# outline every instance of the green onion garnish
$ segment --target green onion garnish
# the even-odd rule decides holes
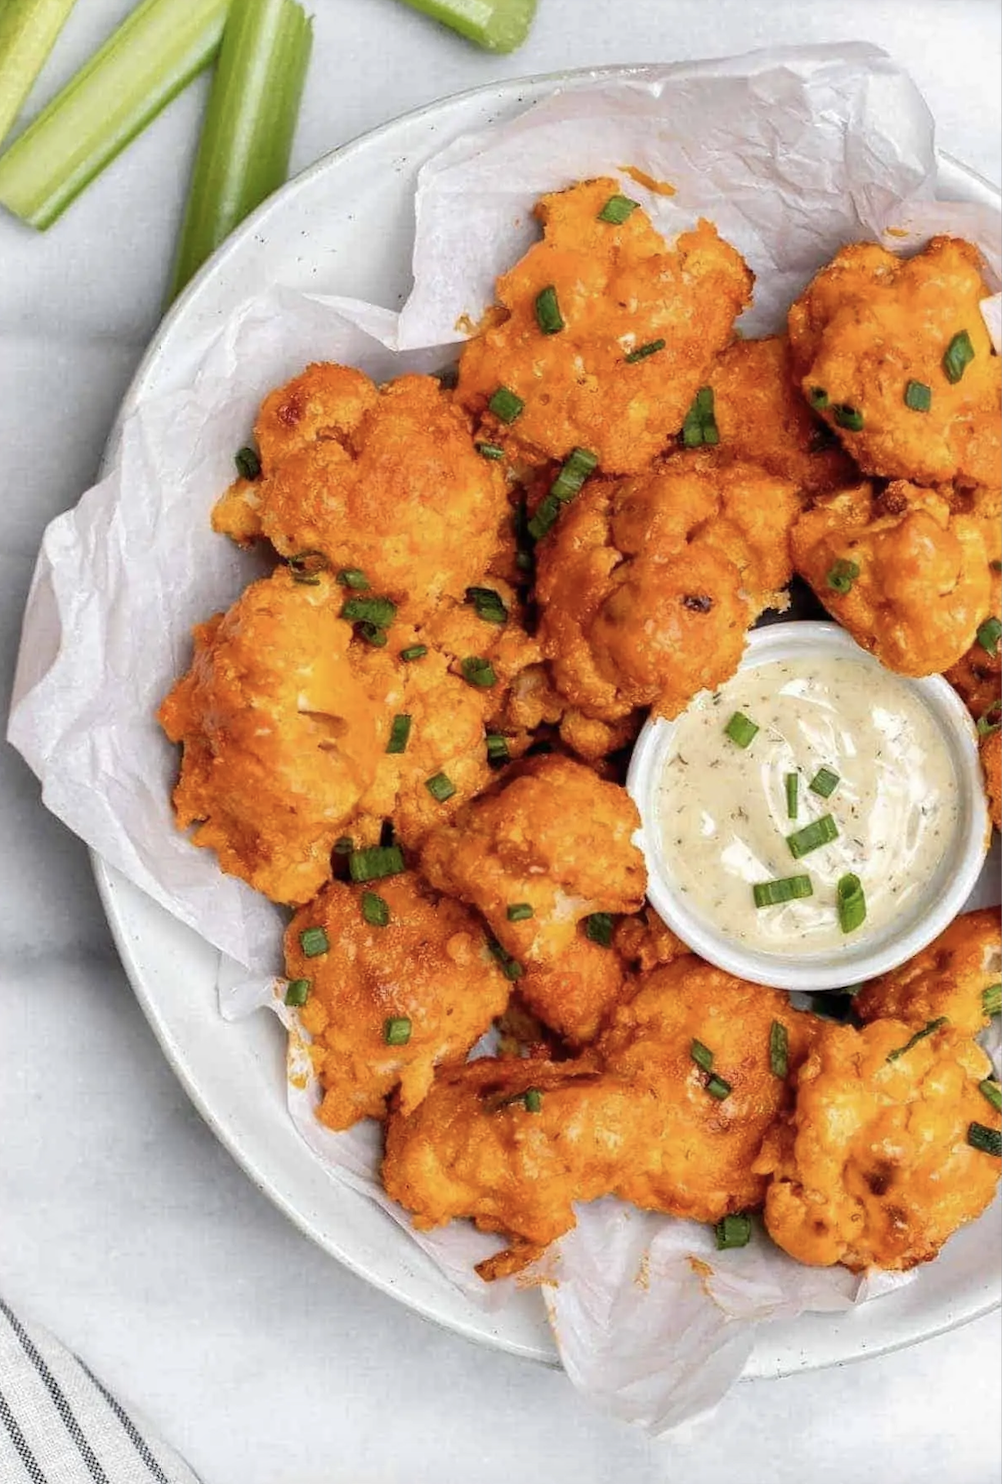
[[[356,625],[355,631],[364,641],[374,647],[381,648],[386,646],[388,642],[388,635],[385,629],[370,622],[361,622]]]
[[[439,802],[444,802],[453,796],[457,792],[455,784],[444,772],[440,772],[425,780],[425,786],[431,795]]]
[[[831,409],[835,425],[848,431],[858,432],[864,428],[864,416],[862,411],[847,404],[838,404]]]
[[[787,817],[792,820],[796,820],[798,816],[799,773],[787,773],[785,777],[785,789]]]
[[[932,397],[931,387],[916,380],[909,380],[905,386],[904,399],[905,405],[911,410],[924,413],[929,411],[931,407]]]
[[[977,631],[977,641],[985,652],[991,657],[997,657],[999,650],[999,643],[1002,638],[1002,621],[997,617],[993,616],[982,622]]]
[[[759,730],[759,726],[753,722],[741,712],[734,712],[724,729],[726,735],[738,746],[744,750],[748,747]]]
[[[706,386],[699,390],[689,411],[686,415],[682,429],[682,440],[685,447],[690,448],[715,445],[719,443],[719,434],[714,415],[714,393],[712,387]]]
[[[502,447],[498,445],[486,442],[479,442],[475,444],[476,451],[484,458],[490,461],[498,461],[503,459],[505,455]]]
[[[385,1044],[396,1046],[407,1045],[411,1038],[412,1025],[410,1019],[406,1017],[390,1017],[384,1022],[383,1037]]]
[[[1002,1088],[997,1080],[985,1079],[979,1083],[979,1090],[996,1111],[1002,1112]]]
[[[842,595],[849,593],[855,581],[860,576],[860,568],[856,562],[846,559],[838,559],[827,573],[826,579],[828,587]]]
[[[511,424],[518,418],[524,408],[524,401],[515,393],[507,387],[501,386],[494,392],[488,403],[488,410],[502,422],[506,424]]]
[[[537,542],[544,538],[558,518],[561,508],[561,501],[551,492],[547,494],[539,504],[534,514],[527,523],[527,530],[532,539]]]
[[[541,1113],[542,1105],[542,1094],[540,1090],[535,1088],[528,1088],[525,1093],[523,1099],[526,1111],[535,1114]]]
[[[312,982],[306,978],[289,981],[287,987],[284,999],[285,1004],[292,1007],[302,1007],[309,997]]]
[[[471,685],[478,688],[492,688],[497,682],[497,676],[490,661],[484,658],[475,656],[468,656],[461,661],[460,668],[463,678]]]
[[[401,754],[405,752],[408,743],[412,725],[412,716],[405,714],[399,714],[394,716],[386,749],[386,754]]]
[[[598,214],[597,220],[615,225],[622,225],[632,214],[639,207],[639,203],[619,194],[611,196]]]
[[[562,466],[550,490],[550,494],[562,503],[566,503],[577,495],[585,482],[598,465],[597,455],[586,449],[575,447]]]
[[[338,838],[335,842],[333,848],[333,853],[340,855],[351,855],[354,849],[354,843],[352,837],[345,835]]]
[[[742,1248],[751,1241],[752,1225],[750,1217],[742,1213],[727,1215],[714,1225],[714,1232],[717,1250],[724,1250]]]
[[[498,963],[506,978],[512,981],[521,978],[524,972],[522,965],[509,954],[493,934],[488,934],[486,942],[489,951]]]
[[[967,1132],[967,1141],[969,1145],[981,1151],[997,1157],[1002,1156],[1002,1133],[998,1130],[990,1128],[974,1120],[969,1124]]]
[[[351,622],[366,623],[384,630],[394,620],[396,613],[396,605],[388,599],[379,597],[353,597],[346,600],[340,611],[340,616]]]
[[[917,1044],[934,1033],[948,1023],[948,1018],[942,1016],[928,1022],[923,1028],[914,1033],[912,1037],[902,1046],[891,1051],[886,1058],[886,1062],[893,1062],[908,1052]]]
[[[326,932],[322,927],[314,926],[303,930],[300,934],[300,946],[305,957],[314,957],[328,953],[330,945]]]
[[[503,626],[508,620],[508,611],[499,594],[495,590],[482,587],[471,586],[465,590],[465,601],[473,606],[478,617],[487,622]]]
[[[813,821],[799,830],[786,837],[790,853],[797,859],[835,840],[838,836],[838,829],[832,816],[828,814]]]
[[[665,348],[666,342],[662,337],[653,341],[644,344],[626,354],[624,358],[627,364],[633,364],[643,360],[659,352]]]
[[[981,717],[976,721],[976,730],[979,737],[984,737],[998,731],[1002,728],[1002,702],[995,701]]]
[[[982,1000],[984,1014],[989,1017],[1002,1013],[1002,983],[997,983],[983,989]]]
[[[349,859],[349,875],[354,882],[364,882],[386,878],[402,873],[405,869],[403,854],[398,844],[388,846],[373,846],[360,850],[353,851]]]
[[[449,27],[464,37],[490,52],[505,53],[513,51],[525,40],[535,13],[537,0],[467,0],[402,0],[416,11]]]
[[[370,585],[364,573],[360,569],[354,568],[343,569],[337,573],[337,581],[340,585],[355,591],[365,591],[369,589]]]
[[[753,884],[753,897],[755,906],[759,909],[814,895],[810,877],[804,874]]]
[[[769,1048],[770,1070],[777,1077],[784,1078],[788,1075],[789,1065],[789,1054],[788,1033],[786,1027],[781,1022],[773,1021],[770,1028],[769,1041]]]
[[[419,643],[418,645],[410,646],[400,651],[399,657],[401,661],[409,663],[424,657],[428,652],[428,646]]]
[[[822,765],[808,786],[812,792],[826,799],[830,797],[840,783],[840,775],[827,767]]]
[[[827,391],[821,387],[812,387],[808,394],[808,400],[811,406],[817,411],[821,411],[827,408],[829,404],[829,397]]]
[[[729,1097],[732,1091],[731,1084],[714,1073],[710,1075],[705,1085],[706,1091],[717,1100],[722,1101]]]
[[[384,927],[388,925],[390,920],[390,910],[386,900],[374,892],[366,890],[361,894],[361,911],[363,919],[371,926]]]
[[[515,922],[526,920],[532,918],[534,914],[534,910],[530,903],[516,903],[507,905],[506,914],[508,921]]]
[[[974,359],[975,354],[973,345],[968,332],[964,330],[953,336],[942,359],[942,367],[947,380],[952,384],[958,383],[962,378],[967,365]]]
[[[843,934],[848,934],[859,928],[866,919],[867,910],[864,890],[858,874],[848,873],[840,878],[837,884],[837,903],[840,926]]]
[[[502,734],[487,734],[485,740],[488,764],[493,768],[501,767],[510,761],[510,753],[507,740]]]
[[[598,912],[589,915],[584,920],[584,930],[586,938],[603,947],[611,947],[614,927],[614,920],[611,914],[603,912]]]
[[[697,1039],[691,1041],[690,1053],[691,1059],[704,1071],[711,1072],[713,1063],[713,1052]]]
[[[259,455],[253,447],[245,446],[239,450],[234,457],[234,462],[239,475],[246,480],[255,482],[261,475],[261,465]]]
[[[541,290],[535,300],[535,314],[537,323],[542,333],[548,335],[560,332],[565,328],[565,322],[561,313],[555,287],[550,285]]]

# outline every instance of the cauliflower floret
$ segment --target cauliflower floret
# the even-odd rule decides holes
[[[603,1022],[615,1006],[632,991],[632,984],[622,960],[613,946],[591,940],[581,928],[555,963],[529,964],[518,982],[519,991],[526,1004],[543,1023],[573,1045],[582,1046],[593,1040]]]
[[[864,984],[854,1001],[854,1008],[863,1021],[892,1018],[918,1028],[944,1016],[954,1029],[975,1036],[989,1023],[983,996],[986,989],[998,984],[1002,974],[1002,935],[998,908],[969,912],[958,917],[935,940],[900,967]]]
[[[995,830],[1002,832],[1002,735],[996,722],[994,729],[987,732],[980,741],[979,748],[990,818]]]
[[[954,510],[978,519],[989,560],[990,591],[987,626],[981,628],[975,641],[958,662],[947,671],[945,677],[954,687],[975,719],[979,720],[998,705],[1002,692],[1002,643],[991,619],[1002,624],[1002,500],[997,492],[981,489],[972,495],[953,500]]]

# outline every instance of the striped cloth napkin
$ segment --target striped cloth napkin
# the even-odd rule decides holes
[[[130,1414],[80,1360],[39,1327],[23,1322],[0,1297],[0,1484],[202,1484],[188,1465]]]

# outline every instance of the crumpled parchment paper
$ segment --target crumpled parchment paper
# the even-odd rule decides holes
[[[538,195],[592,175],[615,174],[669,237],[706,215],[740,249],[757,275],[756,302],[741,327],[754,335],[780,327],[789,301],[843,242],[871,237],[904,252],[941,230],[978,241],[997,279],[1000,269],[999,214],[983,207],[936,202],[932,119],[915,86],[882,52],[862,44],[765,52],[740,58],[649,69],[617,84],[571,81],[515,119],[454,141],[422,169],[417,195],[413,293],[399,315],[378,306],[276,288],[243,305],[204,350],[189,384],[167,396],[145,398],[126,418],[113,468],[45,533],[27,609],[8,735],[42,781],[44,801],[69,827],[154,899],[222,951],[221,1006],[228,1016],[267,1003],[290,1028],[289,1107],[302,1135],[336,1177],[379,1201],[475,1302],[503,1303],[509,1284],[484,1287],[471,1268],[498,1243],[462,1224],[419,1236],[378,1187],[379,1132],[372,1124],[334,1135],[312,1116],[317,1092],[298,1031],[275,993],[283,915],[175,832],[168,802],[178,758],[153,721],[155,707],[190,658],[190,626],[230,603],[261,565],[210,532],[209,509],[232,476],[232,452],[246,442],[262,395],[314,359],[345,360],[381,381],[407,370],[438,371],[454,354],[464,316],[475,322],[493,298],[493,280],[533,239],[531,207]],[[903,1281],[798,1267],[759,1233],[745,1250],[716,1253],[709,1229],[632,1210],[610,1199],[580,1210],[578,1227],[545,1258],[543,1295],[566,1370],[575,1384],[611,1410],[658,1433],[711,1409],[742,1371],[760,1320],[848,1307]],[[676,188],[673,196],[652,193],[622,173],[628,164]],[[998,337],[998,297],[985,308]]]

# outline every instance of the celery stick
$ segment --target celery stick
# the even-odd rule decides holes
[[[0,159],[0,203],[37,229],[49,227],[78,194],[216,54],[230,0],[144,0]]]
[[[503,53],[514,51],[526,38],[536,10],[537,0],[402,0],[414,9],[450,27],[487,50]]]
[[[76,0],[0,0],[0,144],[18,115]]]
[[[171,300],[229,233],[255,207],[285,181],[312,43],[312,23],[296,0],[242,0],[232,9],[226,27],[193,173],[186,213],[179,241],[169,295]]]

